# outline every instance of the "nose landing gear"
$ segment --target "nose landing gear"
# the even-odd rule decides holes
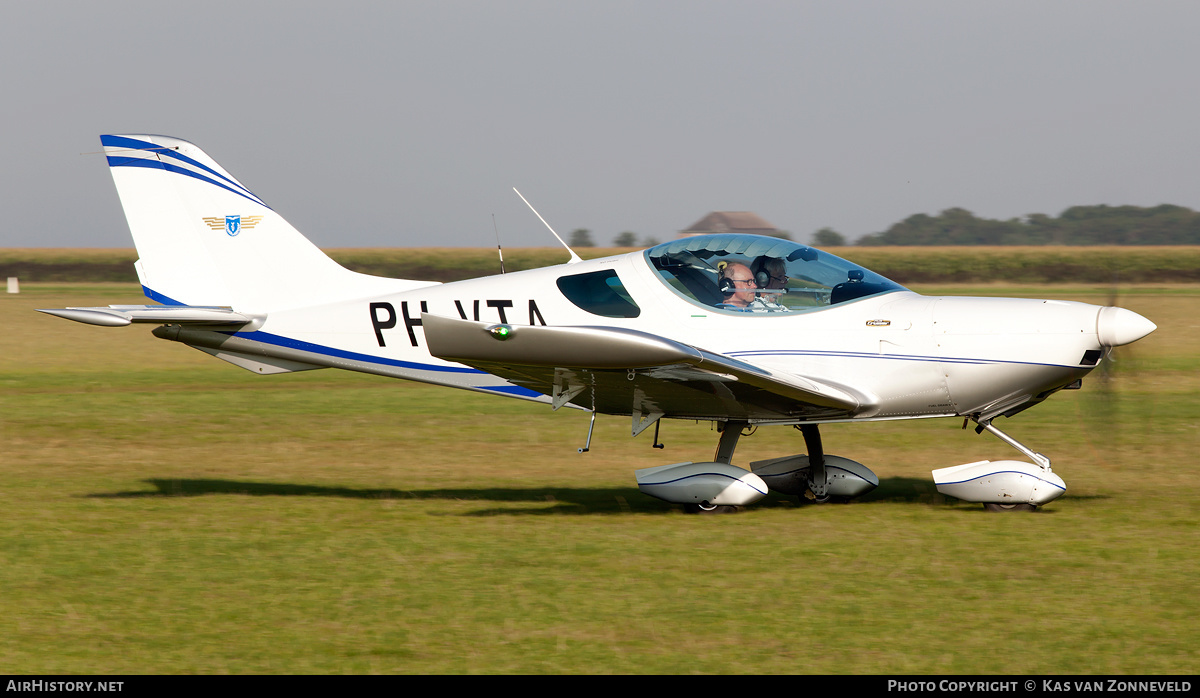
[[[966,501],[983,503],[986,510],[991,512],[1032,511],[1065,493],[1065,482],[1051,470],[1050,459],[1030,449],[995,427],[989,419],[975,419],[978,425],[976,432],[988,431],[1030,458],[1034,463],[1018,461],[982,461],[932,471],[936,487],[943,494]]]

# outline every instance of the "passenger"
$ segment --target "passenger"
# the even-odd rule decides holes
[[[772,257],[760,257],[755,263],[755,278],[760,289],[785,289],[789,279],[786,275],[786,264],[783,259]],[[763,295],[779,295],[777,294],[759,294]]]
[[[786,262],[780,258],[763,256],[756,259],[752,265],[757,285],[760,291],[749,309],[755,312],[783,312],[788,309],[781,303],[781,296],[787,292],[786,288],[789,278],[786,274]]]
[[[756,297],[756,291],[758,287],[753,274],[747,265],[739,262],[733,262],[720,267],[720,289],[725,299],[718,307],[741,310],[749,310]]]

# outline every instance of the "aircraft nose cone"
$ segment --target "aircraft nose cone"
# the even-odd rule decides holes
[[[1125,345],[1136,341],[1146,336],[1156,329],[1156,325],[1137,313],[1121,308],[1111,306],[1102,308],[1099,312],[1097,318],[1097,333],[1100,344],[1109,347]]]

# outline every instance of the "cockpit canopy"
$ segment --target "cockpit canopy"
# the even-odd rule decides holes
[[[786,240],[753,235],[728,234],[689,237],[651,247],[645,251],[645,258],[669,288],[690,301],[714,309],[740,313],[793,313],[810,311],[870,296],[905,289],[890,280],[831,254]]]

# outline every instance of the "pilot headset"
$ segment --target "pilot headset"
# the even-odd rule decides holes
[[[759,289],[767,289],[771,278],[770,274],[766,268],[767,258],[761,257],[754,262],[753,269],[754,278]]]
[[[733,281],[730,277],[725,276],[725,270],[729,265],[729,261],[721,261],[717,263],[718,274],[720,274],[719,283],[719,291],[726,296],[731,296],[738,292]],[[754,279],[758,288],[765,288],[770,277],[766,270],[764,270],[754,273]]]
[[[719,291],[725,296],[732,296],[736,291],[733,280],[725,276],[725,271],[729,264],[729,261],[720,261],[716,264],[719,276]]]

